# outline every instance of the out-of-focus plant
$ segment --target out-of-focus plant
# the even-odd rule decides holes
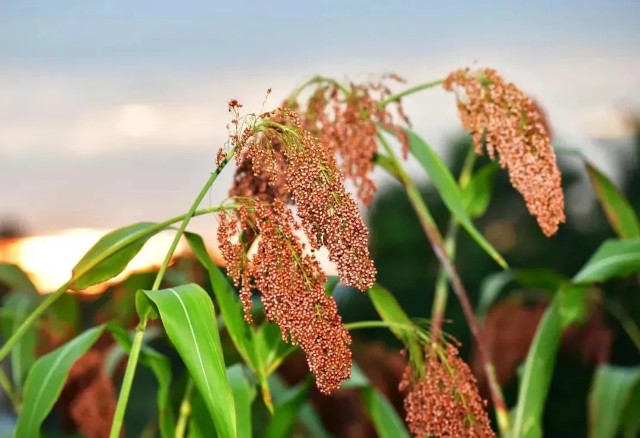
[[[259,403],[270,413],[266,436],[289,436],[310,386],[307,381],[283,394],[274,375],[287,356],[299,348],[320,392],[330,395],[342,386],[361,389],[364,405],[379,436],[494,436],[489,415],[470,368],[458,354],[459,343],[443,331],[449,285],[460,303],[478,351],[500,435],[516,437],[542,436],[541,418],[558,348],[564,329],[585,319],[588,287],[614,278],[632,277],[640,271],[640,222],[621,192],[585,158],[596,192],[620,240],[606,241],[574,278],[558,280],[523,366],[517,404],[510,410],[505,402],[482,327],[454,261],[460,227],[505,270],[508,263],[476,227],[472,220],[483,215],[490,201],[493,178],[502,167],[546,236],[552,236],[565,219],[561,180],[546,118],[535,102],[492,70],[457,70],[445,78],[393,93],[387,83],[401,80],[394,74],[369,84],[342,84],[330,78],[314,77],[292,93],[282,106],[264,113],[242,115],[240,102],[230,100],[229,141],[218,152],[214,169],[186,213],[159,223],[138,223],[115,230],[101,238],[75,266],[67,283],[41,299],[25,275],[14,266],[0,266],[0,281],[11,287],[2,307],[2,331],[6,340],[0,351],[0,361],[11,361],[11,377],[0,371],[0,384],[18,415],[14,436],[36,437],[58,398],[73,397],[71,417],[105,417],[107,426],[82,428],[87,435],[120,437],[139,363],[149,369],[158,381],[157,418],[146,430],[168,436],[251,436],[254,408]],[[441,266],[429,323],[410,319],[388,290],[375,283],[377,272],[368,250],[368,231],[346,182],[353,184],[362,203],[369,206],[377,189],[370,173],[377,165],[399,181]],[[63,343],[52,341],[47,353],[36,358],[36,335],[53,323],[77,332],[68,291],[79,291],[117,276],[153,235],[178,223],[173,242],[152,282],[129,296],[128,307]],[[409,95],[440,86],[454,93],[462,125],[474,138],[457,181],[430,144],[413,131],[400,103]],[[403,392],[407,428],[384,396],[353,366],[350,330],[385,327],[403,343],[407,363],[399,389]],[[632,434],[639,429],[629,404],[638,398],[638,371],[603,366],[596,376],[590,407],[595,436],[611,436],[620,429]],[[382,320],[343,323],[332,293],[336,280],[327,278],[320,265],[319,250],[335,264],[340,282],[367,293]],[[441,232],[403,162],[410,153],[422,165],[451,215],[445,236]],[[214,298],[201,286],[177,275],[166,275],[176,247],[183,237],[208,275]],[[200,236],[186,231],[192,217],[217,213],[219,246],[226,263],[228,279],[210,257]],[[224,168],[235,159],[236,173],[228,200],[217,206],[199,209],[202,201]],[[187,372],[176,385],[168,357],[148,345],[149,337],[164,333]],[[128,357],[116,403],[111,377],[124,355]],[[498,161],[475,170],[475,157],[485,151]],[[490,309],[497,294],[495,288],[481,297],[484,311]],[[83,382],[86,375],[94,375],[86,389],[75,393],[69,382]],[[103,402],[98,413],[86,409],[95,398]],[[630,336],[638,333],[634,321],[626,320]],[[312,414],[304,416],[310,431],[316,428]],[[138,320],[129,332],[133,307]],[[396,152],[394,141],[401,146],[401,158]],[[100,346],[108,338],[110,349]]]

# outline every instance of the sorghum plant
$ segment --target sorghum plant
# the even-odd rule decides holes
[[[330,78],[315,77],[293,92],[280,107],[264,113],[243,115],[239,101],[230,100],[229,142],[217,151],[216,166],[186,214],[158,223],[139,223],[107,233],[77,264],[68,282],[42,300],[31,298],[32,311],[11,316],[14,322],[0,351],[0,362],[11,356],[12,380],[0,371],[0,383],[18,415],[15,436],[35,437],[61,392],[73,395],[72,418],[89,417],[91,397],[114,399],[114,379],[95,363],[112,358],[97,347],[106,341],[117,344],[121,355],[128,355],[116,404],[104,402],[101,417],[109,419],[110,438],[121,436],[138,364],[149,367],[158,380],[158,419],[150,424],[162,437],[205,436],[243,437],[252,435],[251,409],[260,404],[270,414],[267,436],[291,433],[302,398],[308,388],[303,382],[292,399],[277,394],[278,381],[274,374],[288,354],[300,348],[320,393],[333,394],[346,384],[360,389],[377,432],[382,436],[494,436],[487,408],[468,365],[459,355],[459,344],[443,330],[449,282],[464,312],[490,393],[498,433],[503,436],[538,436],[555,355],[563,329],[584,317],[587,285],[638,271],[640,225],[615,187],[590,164],[588,169],[611,221],[626,241],[607,242],[572,280],[558,282],[525,361],[518,400],[510,415],[499,384],[483,329],[454,261],[459,225],[504,269],[507,263],[475,227],[471,219],[482,215],[487,205],[473,206],[468,193],[478,193],[475,156],[486,152],[503,167],[544,234],[551,237],[565,220],[563,189],[547,122],[537,103],[492,70],[462,70],[394,94],[388,85],[405,83],[396,74],[372,83],[343,85]],[[358,200],[369,207],[378,189],[370,174],[378,164],[401,183],[441,267],[428,326],[409,318],[390,292],[376,284],[376,269],[368,250],[368,231],[348,184],[354,185]],[[151,236],[179,222],[174,240],[152,284],[135,292],[135,324],[118,315],[81,333],[31,363],[20,360],[32,344],[37,327],[47,327],[61,315],[58,304],[69,297],[67,291],[79,291],[117,276]],[[411,128],[401,103],[407,96],[440,86],[454,92],[463,128],[470,132],[474,140],[457,183],[438,155]],[[386,399],[353,367],[350,330],[386,327],[404,344],[406,367],[398,389],[403,393],[407,430]],[[323,250],[336,268],[340,282],[368,294],[382,320],[343,323],[319,255]],[[426,170],[452,216],[445,236],[441,233],[403,162],[411,153]],[[165,277],[178,242],[184,237],[208,275],[215,303],[201,286]],[[210,257],[201,237],[186,231],[192,216],[217,215],[217,238],[230,283]],[[183,384],[172,383],[170,360],[146,344],[150,329],[158,318],[184,366]],[[199,205],[225,167],[235,159],[235,175],[227,202],[199,210]],[[85,375],[85,368],[97,375],[78,396],[67,385]],[[79,427],[89,437],[107,436],[104,424],[86,422]],[[593,389],[602,393],[617,371],[603,368]],[[12,267],[0,271],[0,279],[23,278]],[[177,390],[181,401],[177,411],[170,401]],[[8,311],[15,311],[14,298],[4,303]],[[395,153],[394,141],[401,147],[400,157]],[[254,400],[258,388],[262,399]]]

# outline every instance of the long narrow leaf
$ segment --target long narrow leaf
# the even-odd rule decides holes
[[[15,433],[15,437],[35,437],[40,436],[40,426],[51,410],[55,402],[59,397],[72,365],[95,343],[106,327],[102,325],[88,330],[50,353],[38,359],[29,372],[25,385],[24,402],[18,421]]]
[[[621,191],[610,181],[608,177],[591,164],[587,162],[586,166],[589,177],[606,215],[609,222],[620,238],[627,239],[640,238],[640,221],[629,202]]]
[[[202,238],[198,235],[193,233],[185,233],[185,236],[194,254],[198,260],[205,268],[208,271],[214,294],[224,321],[225,325],[236,348],[243,359],[252,369],[257,370],[257,365],[253,335],[250,326],[244,321],[242,305],[237,295],[229,283],[224,275],[208,254]]]
[[[601,365],[595,373],[593,383],[589,397],[589,417],[590,431],[589,436],[593,438],[614,438],[622,428],[623,414],[634,390],[640,383],[640,367],[627,368],[609,365]],[[636,409],[635,416],[639,415]]]
[[[462,191],[462,201],[466,211],[470,218],[476,218],[483,215],[490,203],[495,180],[495,176],[500,167],[496,162],[491,162],[480,169],[473,174],[469,182]]]
[[[404,424],[393,407],[385,397],[380,392],[370,387],[363,390],[363,398],[365,406],[373,423],[379,437],[384,438],[409,438],[410,436]]]
[[[0,263],[0,283],[8,287],[10,291],[14,291],[36,293],[37,291],[35,286],[24,272],[18,266],[11,264]]]
[[[207,407],[215,425],[218,436],[225,438],[236,438],[235,409],[232,392],[227,378],[221,343],[215,318],[214,307],[208,294],[198,285],[191,284],[183,286],[155,291],[138,291],[140,298],[136,300],[137,309],[140,316],[149,314],[149,306],[153,306],[159,315],[169,338],[180,355],[193,379],[195,384]]]
[[[536,438],[542,436],[541,424],[543,411],[553,372],[556,355],[560,343],[562,332],[562,319],[555,298],[546,311],[542,320],[539,325],[525,362],[523,374],[520,382],[517,405],[513,417],[512,438]]]
[[[35,327],[30,327],[12,349],[10,354],[12,378],[15,390],[20,394],[24,381],[24,376],[35,360],[36,339],[37,335]],[[11,316],[3,318],[1,326],[4,339],[8,339],[17,329],[36,304],[35,296],[28,293],[14,292],[6,296],[3,301],[3,310],[11,312]]]
[[[409,141],[410,149],[412,153],[420,163],[428,174],[446,206],[475,241],[503,268],[507,268],[507,263],[498,252],[484,237],[475,227],[466,211],[463,196],[450,171],[439,156],[435,152],[424,140],[411,130],[405,129]]]
[[[581,270],[574,276],[573,281],[577,283],[584,283],[603,282],[613,278],[624,277],[635,273],[640,272],[640,239],[624,240],[609,240],[604,242],[592,256]]]
[[[227,374],[232,390],[236,408],[236,425],[239,438],[251,438],[252,431],[251,405],[255,397],[255,388],[249,382],[245,374],[245,368],[240,363],[227,368]]]
[[[160,231],[154,223],[137,223],[110,232],[97,241],[75,266],[72,270],[72,277],[73,281],[71,287],[76,290],[81,290],[93,285],[98,284],[116,276],[123,270],[153,235]]]
[[[306,381],[289,390],[283,395],[282,399],[276,406],[275,412],[268,425],[265,435],[268,438],[276,438],[293,436],[292,432],[301,409],[303,405],[309,389],[309,381]]]

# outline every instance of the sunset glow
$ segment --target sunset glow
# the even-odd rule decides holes
[[[4,243],[0,242],[0,262],[16,264],[27,273],[41,294],[53,291],[69,279],[72,269],[93,244],[108,231],[95,229],[69,229],[56,234],[35,236],[9,240]],[[119,282],[134,272],[144,271],[159,267],[171,243],[173,232],[163,232],[151,238],[121,274],[105,283],[91,288],[82,292],[91,293],[99,293],[109,285]],[[187,250],[186,242],[181,242],[175,252],[175,256],[183,255]]]

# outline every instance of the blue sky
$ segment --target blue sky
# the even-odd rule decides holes
[[[395,70],[414,84],[443,76],[450,70],[469,65],[492,66],[543,102],[564,142],[587,148],[596,156],[610,156],[609,151],[600,151],[594,138],[624,136],[625,130],[617,111],[621,108],[640,108],[640,1],[618,1],[411,1],[225,2],[183,1],[5,1],[0,2],[0,207],[0,216],[18,216],[33,232],[48,232],[71,227],[113,227],[142,219],[160,219],[184,210],[212,167],[216,148],[224,141],[228,98],[238,98],[250,109],[258,109],[267,87],[273,87],[274,106],[294,87],[315,73],[356,78]],[[406,100],[417,130],[442,150],[458,124],[452,98],[439,90]],[[227,174],[209,202],[224,198],[229,178]]]

